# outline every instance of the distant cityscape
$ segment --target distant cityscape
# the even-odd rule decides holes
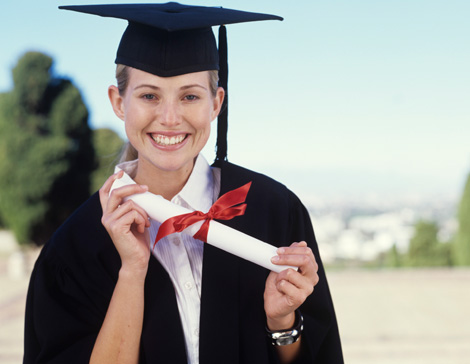
[[[374,261],[381,254],[388,251],[395,245],[399,252],[406,253],[411,237],[413,236],[415,223],[420,220],[434,221],[439,225],[439,240],[447,243],[454,235],[458,226],[456,217],[457,209],[457,203],[455,199],[442,197],[431,200],[419,200],[405,199],[401,201],[388,201],[387,203],[375,201],[364,201],[360,204],[356,201],[339,200],[334,203],[323,203],[319,200],[306,204],[310,214],[323,262],[327,264],[342,260],[353,260],[363,262]]]

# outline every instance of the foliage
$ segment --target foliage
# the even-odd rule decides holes
[[[6,227],[12,230],[20,243],[43,243],[66,217],[82,202],[89,196],[90,174],[94,167],[94,153],[91,138],[92,134],[88,124],[88,111],[77,88],[69,80],[56,77],[51,73],[53,58],[38,52],[29,52],[24,55],[13,69],[14,89],[0,95],[0,219]]]
[[[453,244],[440,242],[438,238],[438,234],[439,228],[437,223],[429,221],[418,221],[415,226],[415,232],[410,241],[407,257],[406,265],[418,267],[443,266],[448,266],[452,265],[451,253],[452,245]]]
[[[123,146],[124,142],[114,131],[106,128],[93,130],[93,143],[96,155],[97,163],[98,163],[97,168],[93,173],[91,177],[91,190],[94,191],[98,190],[113,172],[114,167],[118,160],[119,155]]]
[[[455,239],[454,259],[457,265],[470,265],[470,174],[467,179],[463,194],[460,203],[458,213],[458,217],[459,227]]]
[[[405,257],[399,251],[395,243],[390,250],[385,254],[384,261],[384,265],[387,267],[393,268],[397,268],[403,266]]]

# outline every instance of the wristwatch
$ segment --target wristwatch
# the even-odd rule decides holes
[[[276,346],[280,346],[289,345],[294,343],[298,340],[303,329],[303,317],[298,308],[295,312],[295,320],[294,327],[290,329],[286,330],[276,331],[271,331],[266,326],[267,335],[271,340],[272,344]]]

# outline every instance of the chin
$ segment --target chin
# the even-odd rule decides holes
[[[154,164],[154,167],[162,171],[167,172],[177,172],[183,170],[187,167],[191,166],[191,169],[194,164],[195,163],[185,162],[187,163],[181,162],[172,162],[168,161],[165,163]]]

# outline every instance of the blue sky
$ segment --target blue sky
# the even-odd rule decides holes
[[[228,25],[230,75],[229,160],[276,177],[301,195],[364,197],[372,195],[387,198],[408,195],[433,197],[460,195],[466,177],[470,170],[470,2],[466,0],[393,0],[332,0],[272,1],[223,0],[193,2],[204,5],[220,5],[225,7],[281,15],[286,20]],[[114,82],[114,57],[119,40],[126,25],[124,21],[58,10],[57,5],[88,4],[89,1],[3,0],[0,15],[0,93],[12,87],[11,69],[25,50],[38,50],[51,55],[55,61],[54,71],[58,75],[71,78],[81,91],[91,113],[90,122],[93,127],[109,127],[124,135],[122,122],[114,116],[107,100],[107,87]],[[213,137],[204,152],[208,159],[213,160]],[[94,3],[113,3],[118,1],[101,0]]]

